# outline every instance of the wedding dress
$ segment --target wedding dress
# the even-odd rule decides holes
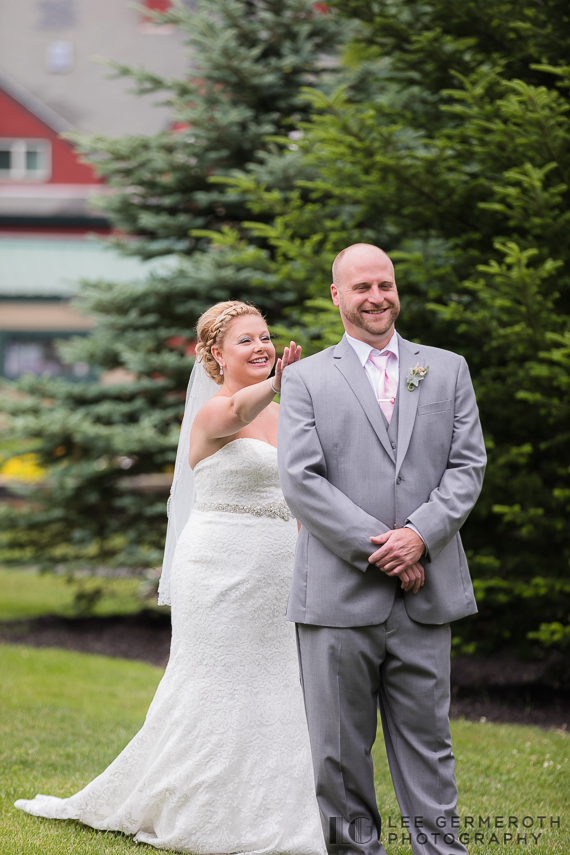
[[[170,660],[140,731],[105,771],[74,796],[62,799],[43,795],[16,802],[16,807],[36,816],[78,820],[97,829],[120,830],[156,847],[209,855],[219,853],[285,853],[289,855],[327,855],[314,790],[310,749],[297,661],[294,627],[284,619],[297,531],[279,485],[276,448],[257,439],[243,438],[232,441],[194,467],[196,501],[176,548],[172,570],[172,642]]]

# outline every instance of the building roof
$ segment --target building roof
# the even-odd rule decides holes
[[[173,107],[163,103],[163,93],[133,94],[134,85],[132,79],[113,76],[104,59],[114,59],[127,66],[141,67],[161,77],[178,79],[188,73],[190,63],[186,31],[171,25],[159,27],[149,24],[148,15],[139,7],[156,8],[155,2],[134,3],[123,0],[20,0],[20,2],[0,2],[0,61],[2,72],[42,102],[43,107],[51,111],[47,124],[55,129],[58,119],[83,132],[119,137],[128,134],[155,134],[169,127]],[[18,94],[12,96],[39,115],[29,98],[24,101]],[[182,0],[182,4],[192,6],[191,0]]]
[[[95,280],[102,279],[118,282],[126,282],[144,278],[150,273],[161,273],[172,269],[177,263],[176,256],[166,256],[144,262],[136,257],[123,256],[103,243],[94,239],[24,238],[1,238],[0,243],[0,298],[19,299],[24,297],[63,298],[72,296],[77,290],[78,282],[83,279]]]
[[[53,109],[42,101],[35,95],[10,76],[4,71],[0,70],[0,88],[16,101],[21,104],[38,119],[58,134],[64,133],[73,129],[72,124],[62,117]]]

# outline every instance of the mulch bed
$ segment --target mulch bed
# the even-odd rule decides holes
[[[150,610],[143,610],[137,614],[121,616],[82,618],[68,618],[52,615],[27,620],[7,621],[0,622],[0,642],[18,643],[38,647],[53,647],[82,652],[143,661],[165,669],[169,657],[171,634],[170,615]]]
[[[451,680],[452,692],[451,717],[481,721],[514,723],[561,729],[570,731],[570,691],[552,676],[552,662],[526,663],[505,655],[488,658],[476,654],[452,659]],[[162,668],[166,667],[169,655],[171,632],[169,614],[145,610],[135,615],[98,618],[70,618],[47,616],[31,620],[0,622],[0,642],[19,643],[37,647],[53,647],[143,661]]]
[[[533,725],[570,731],[570,693],[566,678],[562,683],[556,674],[562,671],[561,664],[552,659],[539,662],[524,662],[508,655],[489,657],[473,655],[453,658],[451,662],[451,718],[458,718],[463,716],[467,719]]]

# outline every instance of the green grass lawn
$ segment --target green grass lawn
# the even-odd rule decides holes
[[[132,839],[119,833],[97,832],[72,821],[53,821],[34,818],[12,807],[18,797],[32,797],[38,792],[63,796],[71,795],[104,769],[142,725],[147,708],[162,674],[159,669],[141,663],[65,651],[6,645],[0,647],[0,852],[4,855],[114,855],[133,852],[141,847],[150,852],[157,851],[152,847],[133,843]]]
[[[460,720],[451,722],[459,795],[459,811],[460,827],[456,832],[467,836],[462,839],[471,855],[487,855],[498,852],[512,853],[533,852],[542,855],[568,855],[570,848],[570,736],[563,732],[515,725],[482,723]],[[374,756],[377,799],[383,820],[382,840],[389,855],[410,855],[410,844],[402,845],[402,834],[409,834],[409,829],[402,829],[400,814],[392,788],[383,745],[376,743]],[[520,827],[525,820],[528,828],[508,828],[509,817],[517,818]],[[550,817],[560,820],[560,827],[550,827]],[[521,838],[517,846],[517,835],[527,835],[526,845]],[[539,836],[537,844],[532,839],[531,832]],[[544,828],[540,829],[540,816],[546,817],[543,821]],[[504,834],[514,835],[505,841]],[[388,828],[389,821],[397,828]],[[473,828],[468,826],[473,817]],[[419,828],[411,833],[422,833]]]
[[[73,616],[73,603],[76,587],[68,582],[65,577],[52,574],[40,574],[34,570],[25,570],[0,568],[0,620],[13,620],[37,617],[48,614]],[[136,578],[97,578],[82,579],[81,584],[88,588],[103,584],[106,592],[90,614],[101,616],[112,614],[130,614],[138,612],[143,608],[154,607],[155,600],[143,602],[136,594],[141,580]]]
[[[78,653],[6,645],[0,647],[0,845],[1,855],[118,855],[134,851],[138,846],[122,834],[96,832],[75,822],[36,819],[13,808],[14,799],[42,793],[64,796],[73,794],[104,769],[141,725],[147,708],[161,676],[161,670],[145,664]],[[515,816],[519,819],[534,817],[526,846],[516,844],[516,835],[503,846],[504,828],[476,828],[485,841],[469,845],[470,855],[486,855],[500,851],[508,853],[534,852],[543,855],[569,852],[570,738],[565,734],[536,728],[456,721],[452,723],[460,794],[460,818],[473,816],[476,826],[479,818]],[[410,855],[410,846],[401,842],[402,828],[388,829],[388,822],[399,826],[400,817],[392,789],[381,739],[375,749],[378,802],[384,819],[383,841],[390,855]],[[537,845],[532,842],[530,832],[538,833],[539,816],[560,817],[560,829],[543,828]],[[494,830],[501,845],[489,839]]]

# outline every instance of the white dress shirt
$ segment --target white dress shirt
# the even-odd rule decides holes
[[[381,372],[378,368],[369,358],[371,351],[376,355],[386,351],[390,351],[395,354],[396,359],[389,359],[387,369],[389,375],[399,383],[399,342],[398,335],[395,330],[387,345],[381,351],[362,341],[351,336],[345,332],[345,336],[356,354],[368,377],[376,398],[378,398],[378,387],[381,376]],[[425,548],[425,541],[415,526],[411,522],[406,522],[405,527],[412,529],[422,540]],[[426,549],[423,550],[425,555]]]
[[[387,368],[389,376],[398,383],[399,379],[399,346],[398,335],[395,331],[389,342],[381,351],[374,348],[365,342],[354,338],[347,333],[345,333],[347,340],[356,353],[360,361],[366,372],[368,378],[374,391],[376,399],[378,396],[378,387],[381,376],[381,371],[369,358],[371,351],[374,355],[378,355],[382,352],[389,351],[395,355],[396,359],[389,359]]]

